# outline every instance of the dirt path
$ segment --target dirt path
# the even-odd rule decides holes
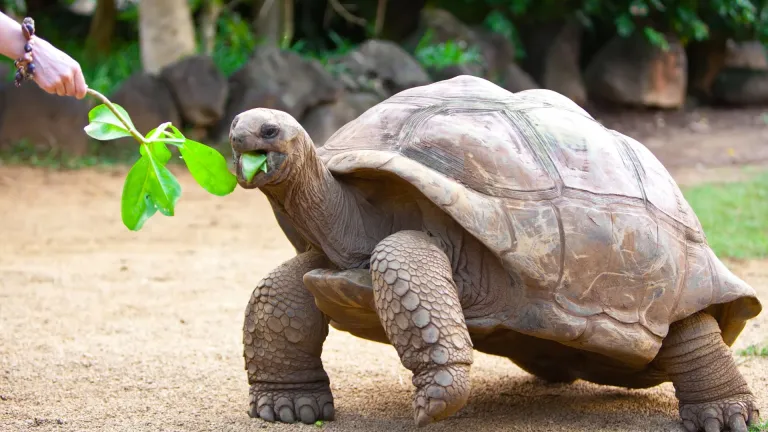
[[[241,335],[243,312],[253,287],[263,274],[293,254],[260,193],[238,190],[226,198],[205,196],[187,175],[179,174],[184,191],[175,220],[156,215],[140,233],[127,232],[119,220],[119,198],[124,172],[99,170],[66,172],[0,167],[0,431],[181,431],[318,430],[313,426],[270,425],[247,418],[247,386],[243,369]],[[470,403],[459,415],[426,430],[531,431],[680,431],[673,389],[669,383],[649,390],[631,391],[579,382],[569,386],[546,386],[503,359],[476,353]],[[323,355],[336,398],[338,419],[323,426],[330,431],[412,431],[409,372],[400,365],[393,347],[364,341],[332,330]],[[760,400],[764,411],[768,412],[768,359],[739,357],[740,367]],[[732,264],[734,271],[758,289],[761,297],[768,305],[768,260]],[[768,314],[764,313],[748,326],[734,348],[768,341]],[[694,169],[693,182],[719,171]]]

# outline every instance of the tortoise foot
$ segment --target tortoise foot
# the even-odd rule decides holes
[[[250,407],[248,413],[250,417],[262,419],[271,422],[277,421],[285,423],[293,423],[299,421],[306,424],[312,424],[319,420],[333,421],[335,415],[333,399],[328,383],[304,383],[300,384],[284,383],[258,383],[251,386],[250,391]]]
[[[417,388],[413,402],[416,426],[422,427],[450,416],[459,411],[466,403],[470,393],[469,376],[470,366],[463,364],[455,364],[428,369],[414,376],[413,383]]]
[[[719,432],[728,430],[732,432],[748,432],[748,426],[758,423],[759,417],[759,412],[753,395],[737,395],[720,401],[692,404],[680,403],[680,415],[687,431],[692,432],[704,431],[709,432]]]

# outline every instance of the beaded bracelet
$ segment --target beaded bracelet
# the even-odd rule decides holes
[[[16,87],[21,86],[22,82],[29,79],[34,75],[35,69],[35,65],[33,62],[33,56],[32,52],[33,44],[31,39],[35,34],[35,24],[33,19],[29,17],[25,17],[22,23],[22,31],[26,40],[24,48],[25,54],[13,63],[17,70],[15,78],[15,83]]]

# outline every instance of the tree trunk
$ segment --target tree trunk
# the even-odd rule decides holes
[[[206,0],[205,8],[201,17],[200,30],[203,47],[203,52],[207,55],[212,55],[215,45],[218,19],[224,7],[222,0]]]
[[[110,49],[112,39],[115,27],[117,13],[116,0],[98,0],[91,22],[86,44],[91,54],[108,54]]]
[[[145,72],[152,74],[158,74],[162,69],[186,56],[196,53],[196,44],[194,26],[188,0],[140,0],[139,5],[139,33],[142,63]]]
[[[255,36],[265,43],[276,45],[283,48],[288,48],[293,38],[294,30],[293,25],[294,15],[293,0],[262,0],[256,3],[258,3],[254,25]]]
[[[384,26],[387,7],[387,0],[378,0],[376,15],[375,25],[374,30],[374,37],[378,39],[381,35]]]

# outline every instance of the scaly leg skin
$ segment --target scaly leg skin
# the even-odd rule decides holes
[[[451,266],[444,252],[431,242],[426,234],[416,231],[401,231],[382,240],[373,251],[371,259],[371,269],[376,309],[389,339],[396,349],[404,366],[413,372],[412,382],[416,387],[413,404],[416,425],[423,426],[454,414],[465,405],[470,393],[469,373],[472,362],[472,343],[467,330],[456,286],[452,278]]]
[[[303,275],[310,270],[327,266],[326,257],[316,252],[311,251],[300,254],[282,264],[269,273],[255,288],[246,310],[244,328],[244,358],[250,386],[250,404],[249,415],[254,418],[259,417],[267,421],[278,421],[292,423],[297,420],[310,424],[318,420],[333,420],[334,414],[333,398],[329,386],[329,380],[321,361],[322,346],[328,333],[328,321],[315,305],[314,298],[303,284]]]
[[[670,326],[670,330],[655,361],[658,367],[667,373],[674,385],[679,403],[679,413],[686,429],[691,432],[703,430],[707,432],[717,432],[728,430],[735,432],[748,432],[748,425],[758,422],[759,414],[755,399],[742,375],[737,368],[729,348],[722,340],[720,330],[716,321],[711,315],[704,313],[697,313]]]

